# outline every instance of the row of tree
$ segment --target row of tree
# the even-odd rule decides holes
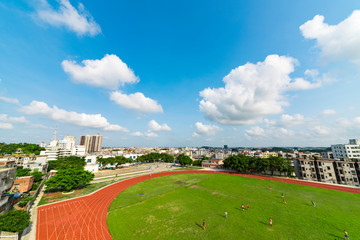
[[[132,163],[133,161],[132,159],[124,157],[125,156],[116,156],[114,157],[105,158],[101,157],[97,157],[97,162],[101,164],[101,169],[102,171],[103,167],[109,164],[111,165],[115,165],[115,168],[117,168],[123,164],[128,163]]]
[[[18,148],[21,148],[23,153],[27,154],[32,153],[33,153],[37,155],[41,153],[39,152],[46,149],[44,148],[43,148],[36,144],[22,143],[12,143],[8,144],[4,143],[0,143],[0,155],[8,154],[12,154],[15,153]]]
[[[174,162],[174,156],[168,154],[162,153],[151,153],[137,157],[136,161],[139,162],[149,162],[162,161],[170,163]]]
[[[231,156],[224,160],[224,167],[236,170],[245,173],[263,173],[268,171],[273,175],[275,171],[279,172],[280,174],[285,173],[289,175],[296,170],[294,168],[291,164],[291,160],[280,157],[276,157],[262,158],[248,156],[240,154],[239,155]]]

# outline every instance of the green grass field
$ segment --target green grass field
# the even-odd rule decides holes
[[[360,230],[359,226],[360,214],[360,195],[298,185],[226,175],[214,174],[183,174],[156,178],[139,183],[127,189],[116,197],[110,206],[107,220],[110,233],[114,239],[217,239],[272,239],[276,240],[285,239],[332,239],[344,239],[343,230],[347,229],[350,239],[360,239]],[[242,211],[241,205],[250,203],[250,210]],[[288,205],[283,204],[281,196],[283,192]],[[206,231],[202,230],[202,220],[206,220]],[[269,224],[269,216],[273,221],[273,228]],[[228,219],[224,217],[224,211],[228,211]],[[315,201],[316,207],[312,207],[311,200]],[[271,183],[272,190],[268,190]]]

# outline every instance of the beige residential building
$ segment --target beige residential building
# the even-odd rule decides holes
[[[102,137],[104,136],[98,135],[83,135],[80,137],[80,141],[79,145],[84,146],[85,146],[85,152],[88,153],[93,152],[97,152],[101,151],[102,141]]]
[[[341,184],[356,186],[360,186],[358,176],[356,170],[356,163],[352,161],[335,161],[335,169],[337,176],[338,183]]]
[[[336,173],[334,167],[334,160],[328,159],[322,159],[324,160],[315,161],[315,165],[317,169],[318,177],[318,181],[322,182],[331,183],[337,183]]]
[[[271,152],[267,151],[262,153],[262,158],[268,158],[272,156],[274,157],[278,157],[278,153],[276,152]]]

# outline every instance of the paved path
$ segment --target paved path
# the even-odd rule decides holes
[[[125,189],[137,183],[153,178],[175,174],[194,173],[207,173],[228,174],[246,177],[283,182],[342,191],[360,194],[360,189],[343,187],[334,185],[327,185],[318,183],[262,176],[212,171],[194,171],[176,171],[156,173],[151,175],[145,175],[118,182],[103,188],[91,194],[86,196],[46,205],[38,207],[37,226],[37,240],[75,240],[79,239],[100,240],[108,240],[112,239],[108,229],[106,220],[108,208],[115,197]]]

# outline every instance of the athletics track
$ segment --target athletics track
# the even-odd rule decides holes
[[[107,212],[111,203],[117,195],[127,188],[137,183],[153,178],[175,174],[194,173],[205,173],[228,174],[246,177],[290,183],[322,188],[360,194],[360,189],[347,187],[310,182],[281,178],[254,175],[209,171],[194,171],[176,171],[156,173],[149,175],[145,175],[136,177],[112,184],[86,196],[59,202],[38,207],[36,240],[41,240],[101,240],[108,240],[112,239],[107,226]]]

